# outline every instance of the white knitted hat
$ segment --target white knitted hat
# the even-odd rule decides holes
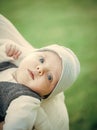
[[[57,84],[54,89],[51,93],[49,97],[54,96],[59,93],[66,90],[66,88],[70,87],[74,82],[78,76],[78,75],[80,71],[80,65],[79,61],[77,57],[72,51],[72,50],[69,49],[64,47],[65,46],[62,46],[54,44],[55,45],[49,45],[51,46],[44,47],[38,50],[44,51],[45,50],[49,51],[49,50],[54,52],[58,54],[62,61],[62,70],[60,78]]]

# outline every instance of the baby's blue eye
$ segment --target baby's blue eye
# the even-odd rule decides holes
[[[44,58],[42,57],[38,60],[42,63],[44,63]]]
[[[47,77],[49,81],[52,81],[53,79],[52,75],[50,74],[48,74]]]

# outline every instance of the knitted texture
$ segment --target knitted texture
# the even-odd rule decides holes
[[[3,71],[10,68],[16,68],[18,67],[14,64],[8,61],[4,61],[6,62],[1,62],[0,65],[0,71]]]
[[[6,114],[6,109],[7,111],[9,104],[10,106],[11,101],[17,98],[22,95],[25,95],[34,97],[40,100],[41,100],[41,98],[38,94],[27,87],[23,85],[17,83],[7,82],[0,82],[0,122],[3,121],[4,121]]]

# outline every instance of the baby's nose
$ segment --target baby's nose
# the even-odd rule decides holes
[[[43,75],[45,71],[45,68],[41,66],[37,66],[37,70],[39,75]]]

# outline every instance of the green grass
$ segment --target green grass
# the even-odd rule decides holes
[[[74,0],[30,0],[1,0],[0,3],[0,13],[1,13],[11,20],[13,23],[23,35],[33,46],[38,47],[42,47],[42,46],[54,43],[58,43],[58,44],[66,46],[72,49],[77,55],[80,61],[81,65],[81,72],[78,79],[77,80],[71,88],[66,91],[65,92],[66,102],[70,119],[70,130],[97,130],[97,1],[95,0],[82,0],[80,1]]]

